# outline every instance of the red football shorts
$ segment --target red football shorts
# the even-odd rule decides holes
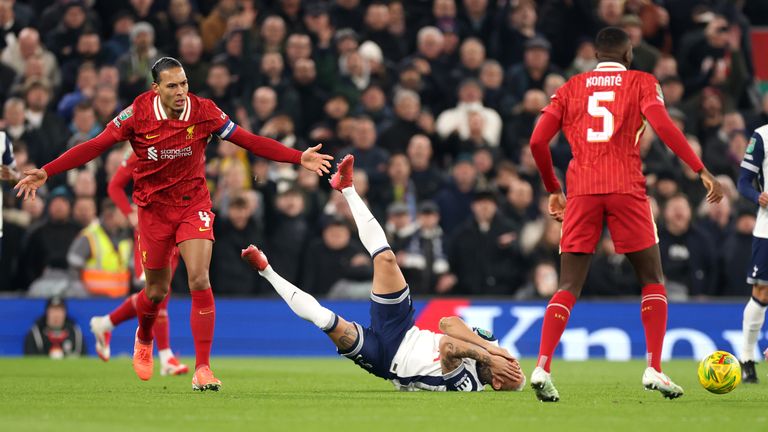
[[[213,226],[215,215],[210,209],[210,204],[202,203],[196,206],[182,207],[174,207],[156,204],[152,204],[138,209],[138,240],[141,256],[141,262],[145,269],[161,269],[169,266],[176,247],[181,242],[192,239],[205,239],[214,241]]]
[[[140,236],[137,228],[134,233],[134,269],[135,279],[141,280],[145,280],[144,269],[143,264],[141,259],[142,255],[139,240]],[[177,247],[174,247],[171,259],[171,275],[173,275],[178,265],[180,255]]]
[[[599,240],[600,240],[605,220],[609,230],[617,253],[622,254],[640,251],[648,248],[659,242],[655,223],[652,216],[651,205],[647,196],[630,194],[601,194],[599,195],[581,195],[569,198],[566,205],[560,246],[561,252],[584,253],[594,253]]]

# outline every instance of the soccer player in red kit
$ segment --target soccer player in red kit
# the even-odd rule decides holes
[[[208,274],[214,237],[212,232],[214,215],[205,177],[205,147],[214,134],[230,141],[262,157],[275,161],[299,164],[319,175],[329,172],[331,156],[320,154],[320,145],[307,149],[304,153],[286,147],[271,139],[254,135],[240,128],[210,100],[198,97],[188,92],[188,81],[183,68],[176,58],[162,57],[152,67],[152,89],[138,96],[133,103],[108,124],[105,130],[96,137],[69,150],[42,168],[25,171],[26,177],[17,184],[18,196],[35,197],[36,191],[51,176],[82,165],[96,157],[118,142],[129,140],[139,160],[133,174],[134,182],[133,200],[138,206],[139,245],[147,283],[137,297],[136,306],[138,322],[133,358],[133,369],[141,380],[149,380],[153,373],[153,325],[158,314],[159,304],[166,296],[171,276],[170,259],[177,245],[188,272],[188,282],[192,299],[190,322],[197,356],[192,385],[194,390],[219,390],[221,383],[208,367],[215,320],[215,305]]]
[[[107,191],[110,198],[130,222],[134,229],[135,244],[134,251],[134,270],[137,279],[145,280],[138,239],[138,218],[136,209],[130,203],[125,188],[132,180],[133,172],[139,160],[131,150],[129,157],[124,160],[108,183]],[[96,340],[95,350],[100,359],[104,361],[109,361],[111,355],[110,342],[112,330],[120,324],[137,316],[136,307],[138,292],[128,297],[116,308],[106,315],[92,317],[90,321],[90,328]],[[167,312],[167,307],[170,297],[170,290],[158,308],[158,314],[153,329],[154,336],[157,341],[157,347],[161,365],[160,370],[161,375],[179,375],[186,374],[189,370],[188,366],[179,362],[171,350],[170,343],[169,329],[170,319]],[[178,249],[175,247],[171,261],[171,276],[175,273],[179,261]]]
[[[684,136],[672,123],[666,111],[660,86],[651,74],[627,70],[633,57],[629,36],[620,28],[608,27],[598,33],[595,43],[598,64],[595,70],[574,76],[553,95],[551,102],[543,111],[530,140],[530,147],[546,188],[549,193],[549,211],[552,217],[563,222],[561,244],[561,273],[558,291],[552,297],[545,312],[537,365],[532,373],[531,384],[539,401],[558,401],[560,396],[551,379],[550,368],[553,353],[565,328],[572,309],[584,285],[591,259],[605,222],[609,228],[617,253],[626,254],[642,286],[641,317],[645,332],[648,365],[641,380],[645,388],[659,391],[669,399],[681,396],[684,390],[671,381],[661,370],[661,354],[667,319],[667,302],[656,229],[646,191],[638,142],[648,122],[668,147],[701,177],[709,202],[719,202],[723,196],[721,186],[706,169],[687,143]],[[573,157],[566,174],[567,200],[554,173],[549,146],[550,141],[561,128],[572,148]]]

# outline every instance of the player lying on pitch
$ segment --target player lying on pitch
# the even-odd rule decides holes
[[[414,327],[414,314],[408,286],[398,266],[382,229],[352,185],[354,157],[348,154],[343,160],[331,180],[332,187],[342,193],[349,205],[355,221],[361,241],[373,258],[374,270],[370,311],[371,323],[366,329],[356,322],[349,322],[319,304],[315,298],[299,289],[276,273],[268,263],[267,257],[253,245],[242,251],[242,257],[267,280],[298,316],[313,323],[327,334],[336,346],[339,352],[373,375],[392,381],[398,390],[463,391],[481,391],[487,383],[495,390],[521,390],[525,383],[525,377],[517,360],[501,347],[491,333],[469,328],[459,317],[446,317],[441,320],[440,327],[445,335]]]
[[[134,152],[129,150],[129,155],[122,163],[109,182],[107,190],[109,196],[130,222],[134,230],[134,270],[138,279],[145,281],[144,272],[139,245],[138,216],[137,210],[131,205],[125,189],[132,180],[134,170],[138,164],[138,158]],[[134,293],[128,297],[116,308],[106,315],[92,317],[90,321],[90,328],[96,341],[95,350],[100,359],[107,362],[111,355],[110,343],[112,330],[122,323],[137,317],[137,312],[136,308],[138,293]],[[167,294],[159,305],[157,317],[153,326],[154,335],[157,342],[157,349],[161,364],[160,372],[162,376],[171,375],[182,375],[188,373],[189,369],[187,365],[180,363],[171,350],[169,330],[170,318],[167,310],[170,297],[170,285]],[[175,273],[179,260],[178,248],[175,248],[171,260],[171,275]]]

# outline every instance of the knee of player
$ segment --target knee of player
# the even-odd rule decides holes
[[[210,283],[209,276],[207,271],[194,274],[189,274],[188,281],[190,290],[204,290],[210,288]]]
[[[389,264],[393,265],[397,263],[396,257],[394,253],[393,253],[391,249],[387,249],[375,255],[373,259],[374,263]]]
[[[756,284],[753,288],[753,295],[760,303],[764,304],[768,304],[768,285],[764,285]]]
[[[147,296],[152,302],[157,303],[161,302],[165,297],[167,295],[168,289],[167,285],[154,285],[148,284],[146,288],[146,292]]]

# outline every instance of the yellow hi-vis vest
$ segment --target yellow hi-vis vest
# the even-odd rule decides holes
[[[130,286],[130,273],[128,267],[129,260],[132,259],[132,253],[133,243],[131,239],[121,240],[116,248],[98,221],[95,221],[82,230],[82,234],[88,240],[91,252],[91,256],[87,261],[81,275],[81,279],[87,291],[92,295],[115,297],[122,297],[128,294]]]

